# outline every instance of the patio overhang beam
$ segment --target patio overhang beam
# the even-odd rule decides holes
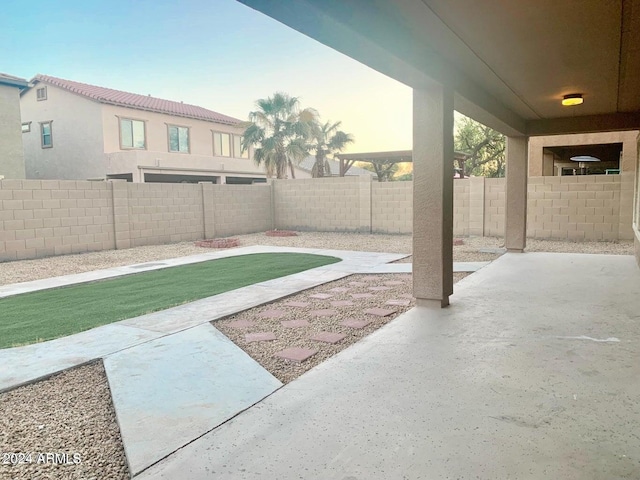
[[[586,133],[594,133],[615,131],[636,130],[640,130],[640,113],[615,113],[611,114],[557,118],[550,119],[532,120],[527,123],[527,132],[529,136],[544,136],[565,134]]]

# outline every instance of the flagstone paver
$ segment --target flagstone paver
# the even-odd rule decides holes
[[[252,327],[256,324],[250,320],[246,320],[242,319],[241,320],[237,320],[229,323],[228,326],[232,328],[248,328]]]
[[[291,307],[302,308],[309,306],[309,302],[291,301],[283,304],[285,306]]]
[[[286,315],[286,311],[277,309],[273,309],[271,310],[266,310],[262,312],[261,312],[257,315],[262,318],[280,318]]]
[[[387,301],[386,304],[387,305],[402,306],[406,306],[410,305],[411,301],[412,300],[408,299],[404,298],[405,299],[392,299]]]
[[[396,312],[396,310],[392,309],[374,308],[370,308],[372,309],[365,309],[364,312],[365,313],[376,316],[385,317],[390,315]]]
[[[342,300],[338,301],[334,301],[330,302],[332,306],[337,307],[349,306],[353,306],[355,304],[351,301],[347,300]]]
[[[311,340],[316,341],[333,344],[337,343],[342,340],[347,336],[346,334],[331,332],[320,332],[310,337]]]
[[[245,341],[248,343],[258,342],[265,341],[272,341],[277,339],[275,333],[271,332],[259,332],[257,333],[251,333],[245,334]]]
[[[358,293],[354,294],[351,294],[351,297],[355,299],[371,298],[374,297],[374,294],[368,293]]]
[[[351,289],[344,287],[336,287],[328,290],[329,292],[340,293],[344,293],[349,291]]]
[[[278,352],[273,355],[293,362],[300,363],[304,361],[317,353],[319,351],[310,349],[298,347],[291,347]]]
[[[336,315],[338,311],[331,309],[321,309],[317,310],[314,310],[310,312],[312,316],[329,316]]]
[[[342,322],[341,321],[341,325],[357,329],[361,329],[365,327],[371,323],[371,321],[366,320],[348,319]]]
[[[305,327],[310,325],[308,321],[303,319],[299,319],[295,320],[281,321],[281,325],[284,327],[288,328],[292,328]]]
[[[309,298],[320,299],[328,299],[333,297],[335,295],[329,294],[319,293],[317,294],[309,295]]]

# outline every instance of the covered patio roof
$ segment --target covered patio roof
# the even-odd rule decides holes
[[[451,87],[455,92],[454,109],[510,136],[640,129],[640,7],[640,0],[586,0],[579,2],[544,0],[533,2],[502,0],[490,2],[470,2],[462,0],[365,0],[350,1],[300,0],[292,2],[253,0],[240,1],[321,42],[413,88],[422,88],[434,81]],[[570,109],[561,105],[562,96],[573,93],[584,94],[584,104]]]

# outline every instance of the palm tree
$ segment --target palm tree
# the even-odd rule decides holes
[[[258,166],[264,164],[268,177],[286,178],[287,167],[291,168],[291,178],[295,178],[294,166],[308,154],[307,143],[311,133],[312,124],[316,121],[318,114],[314,109],[307,108],[300,111],[299,99],[277,91],[272,97],[256,100],[257,110],[249,113],[249,122],[245,124],[245,129],[242,141],[242,150],[246,151],[250,146],[255,146],[254,160]]]
[[[354,141],[353,136],[338,129],[341,125],[340,121],[331,124],[330,121],[322,124],[315,122],[312,129],[312,134],[311,143],[308,150],[315,151],[315,162],[312,168],[312,176],[315,178],[324,177],[326,172],[331,172],[327,157],[327,155],[333,156],[341,151],[350,143]]]

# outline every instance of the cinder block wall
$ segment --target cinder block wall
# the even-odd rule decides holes
[[[503,236],[505,227],[504,222],[505,214],[505,197],[506,183],[504,178],[485,178],[484,207],[484,236],[494,236],[498,237]]]
[[[274,191],[275,225],[277,229],[288,229],[304,231],[370,231],[370,190],[367,196],[366,189],[370,189],[371,180],[361,182],[359,177],[320,178],[318,179],[277,180],[272,183]],[[360,195],[360,185],[366,185],[364,196]],[[367,197],[369,201],[367,206]]]
[[[412,208],[413,182],[373,182],[371,186],[372,187],[371,216],[371,230],[375,233],[401,233],[406,234],[412,232]]]
[[[454,182],[454,223],[453,230],[454,235],[469,235],[470,224],[471,220],[470,183],[470,179],[456,179]]]
[[[575,176],[557,177],[533,177],[529,178],[528,199],[528,215],[527,228],[529,238],[566,239],[580,241],[599,241],[632,240],[631,220],[633,197],[633,173],[624,173],[620,175]]]
[[[0,212],[0,261],[34,258],[46,256],[102,250],[115,248],[114,225],[112,195],[109,184],[100,182],[78,181],[36,180],[2,180],[0,184],[0,198],[2,205]]]
[[[131,246],[153,245],[195,240],[204,238],[203,202],[201,185],[150,183],[126,183],[128,194],[128,204]]]
[[[221,237],[266,231],[272,229],[271,187],[267,185],[213,185],[213,197],[215,225],[215,237]]]

